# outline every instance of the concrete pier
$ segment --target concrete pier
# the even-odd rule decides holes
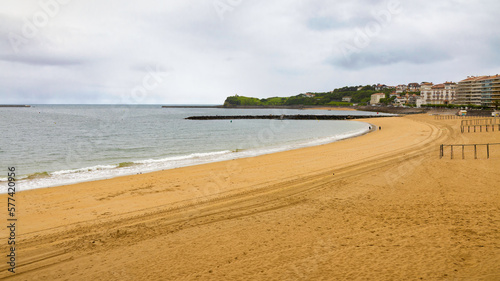
[[[1,105],[0,103],[0,107],[32,107],[29,105]]]

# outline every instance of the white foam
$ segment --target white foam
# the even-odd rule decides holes
[[[93,171],[104,170],[113,169],[118,167],[118,165],[98,165],[90,167],[76,169],[72,170],[67,170],[57,171],[50,174],[52,176],[69,174],[80,173],[89,172]]]
[[[196,153],[188,155],[171,157],[160,159],[151,159],[138,161],[134,161],[133,163],[138,164],[148,164],[166,162],[173,161],[177,161],[191,159],[199,159],[207,157],[216,156],[227,154],[233,152],[229,150],[225,150],[225,151],[212,152],[206,153]]]

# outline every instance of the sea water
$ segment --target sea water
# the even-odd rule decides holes
[[[15,167],[18,181],[18,190],[24,190],[55,186],[175,168],[213,162],[260,155],[327,143],[363,134],[369,130],[369,124],[355,121],[305,120],[185,120],[188,116],[207,115],[264,115],[299,114],[370,115],[375,113],[359,112],[277,109],[231,109],[209,108],[163,108],[159,105],[35,105],[29,108],[0,108],[0,166],[5,170],[0,172],[0,192],[5,193],[7,189],[6,183],[8,167]]]

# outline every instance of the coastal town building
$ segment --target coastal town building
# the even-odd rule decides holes
[[[474,105],[492,107],[497,106],[500,102],[500,75],[496,75],[492,76],[471,76],[459,82],[457,88],[457,97],[456,102],[457,104],[466,105],[470,104]]]
[[[420,87],[421,93],[421,99],[423,100],[422,104],[429,104],[430,102],[430,96],[432,96],[432,87],[434,86],[433,83],[427,82],[421,84],[421,89]]]
[[[450,82],[446,82],[442,84],[433,85],[432,83],[423,83],[421,86],[421,95],[424,102],[423,104],[450,104],[455,102],[456,94],[456,83]]]
[[[420,84],[418,83],[409,83],[407,89],[407,91],[412,92],[416,92],[420,91]]]
[[[405,92],[407,89],[408,88],[407,85],[400,85],[396,86],[396,93],[400,94]]]
[[[348,96],[344,97],[342,99],[343,102],[349,102],[350,103],[352,99],[352,97]]]
[[[423,104],[424,106],[426,103],[424,99],[422,99],[424,98],[420,96],[420,98],[419,96],[416,100],[416,104],[415,102],[417,108],[421,108]]]
[[[482,76],[474,77],[476,76],[471,76],[459,82],[458,81],[457,94],[457,99],[456,103],[459,104],[466,105],[470,104],[475,105],[481,105],[481,100],[482,94],[481,96],[482,89],[481,80],[486,78],[489,76]]]
[[[415,105],[417,100],[419,97],[419,96],[415,94],[411,94],[407,93],[405,96],[407,103],[410,104]]]
[[[374,86],[375,90],[378,91],[383,90],[387,88],[387,85],[383,84],[378,84]]]
[[[442,104],[442,96],[445,88],[444,84],[436,84],[438,85],[433,85],[431,88],[431,94],[429,102],[431,104]]]
[[[398,96],[394,99],[393,104],[396,106],[402,106],[406,104],[407,104],[408,101],[406,97],[402,96]]]
[[[383,98],[385,98],[385,94],[383,93],[374,93],[376,94],[372,94],[371,97],[370,104],[374,105],[380,103],[380,100]]]

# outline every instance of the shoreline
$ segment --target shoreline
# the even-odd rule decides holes
[[[459,120],[434,120],[432,116],[414,115],[370,120],[380,131],[343,141],[271,154],[86,183],[26,191],[15,195],[22,231],[18,254],[20,262],[17,275],[7,275],[6,265],[1,266],[0,277],[15,280],[41,278],[52,280],[79,279],[105,280],[116,279],[148,280],[165,278],[191,280],[239,280],[341,279],[348,277],[355,279],[448,279],[493,280],[500,276],[498,249],[500,234],[497,229],[500,192],[491,186],[500,180],[500,151],[492,151],[492,159],[460,160],[439,159],[439,143],[492,142],[500,137],[500,132],[464,135],[459,133]]]
[[[224,159],[211,159],[201,160],[201,162],[195,162],[191,164],[181,164],[172,168],[158,169],[151,170],[146,168],[142,170],[130,171],[120,170],[124,173],[111,176],[102,176],[97,178],[72,182],[31,188],[19,191],[20,192],[26,192],[31,190],[51,188],[63,186],[67,186],[82,183],[87,183],[106,180],[111,180],[116,178],[153,173],[161,171],[166,171],[180,168],[204,165],[232,160],[250,158],[282,152],[290,151],[333,143],[358,137],[376,131],[376,127],[372,124],[367,122],[372,118],[362,118],[366,121],[356,119],[340,120],[338,121],[355,121],[367,124],[372,128],[355,133],[346,132],[338,135],[320,138],[324,140],[319,142],[316,140],[309,140],[295,141],[294,144],[281,144],[259,149],[255,148],[245,149],[242,151],[256,151],[264,149],[266,152],[260,152],[255,155],[242,155],[233,151],[234,154],[228,152]],[[75,171],[87,170],[96,167],[106,166],[107,165],[97,164],[96,166],[79,168],[74,170]],[[26,177],[18,180],[20,185],[25,184]],[[129,168],[116,166],[116,167],[104,170],[111,170]],[[138,167],[143,164],[132,162],[132,167]],[[51,176],[44,176],[38,180],[51,179]],[[35,174],[42,174],[48,172],[41,172]],[[0,193],[0,195],[8,192],[7,191]],[[143,160],[138,160],[135,162],[140,162]],[[197,155],[201,153],[193,153]],[[37,179],[29,179],[31,181]],[[55,172],[50,172],[49,175]],[[221,158],[223,155],[219,155]]]

